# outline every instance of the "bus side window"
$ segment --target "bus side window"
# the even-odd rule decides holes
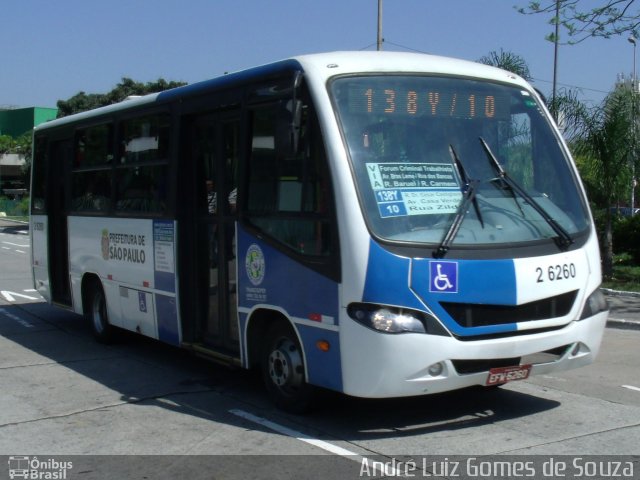
[[[47,156],[48,143],[47,138],[36,136],[34,144],[33,160],[32,165],[31,208],[31,213],[36,214],[41,214],[46,212],[46,186],[48,155]]]
[[[111,197],[111,182],[113,157],[112,144],[112,125],[105,124],[78,130],[75,139],[75,156],[71,180],[71,194],[72,198],[71,209],[80,212],[105,212],[109,209]]]
[[[167,207],[168,189],[169,182],[168,173],[168,165],[170,129],[170,119],[168,113],[152,114],[123,121],[121,125],[121,142],[118,161],[116,168],[116,210],[121,212],[156,213],[164,213]]]
[[[298,149],[295,153],[277,151],[276,130],[280,105],[274,104],[268,107],[257,108],[252,111],[252,132],[251,155],[248,169],[250,173],[248,186],[247,217],[252,225],[295,252],[308,256],[326,256],[330,254],[330,223],[327,202],[329,179],[318,127],[308,105],[303,106]]]

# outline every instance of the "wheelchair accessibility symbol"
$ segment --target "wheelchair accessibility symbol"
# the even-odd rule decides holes
[[[433,293],[458,293],[458,265],[456,262],[434,261],[430,261],[430,276],[429,291]]]

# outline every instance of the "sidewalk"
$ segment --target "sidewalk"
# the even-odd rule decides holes
[[[607,324],[611,327],[616,328],[623,328],[640,329],[640,293],[636,292],[624,292],[606,289],[602,289],[610,306],[610,312]]]
[[[2,230],[13,233],[28,234],[29,224],[23,221],[17,220],[12,219],[4,217],[0,217],[0,230]]]

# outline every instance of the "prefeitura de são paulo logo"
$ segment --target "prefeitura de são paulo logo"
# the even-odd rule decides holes
[[[248,249],[245,259],[245,266],[248,277],[251,283],[255,286],[260,285],[264,279],[266,266],[263,253],[260,247],[253,243]]]

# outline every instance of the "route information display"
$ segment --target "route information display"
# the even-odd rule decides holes
[[[456,212],[462,196],[457,177],[451,164],[423,163],[366,163],[370,183],[374,193],[381,217],[439,214],[451,214]]]

